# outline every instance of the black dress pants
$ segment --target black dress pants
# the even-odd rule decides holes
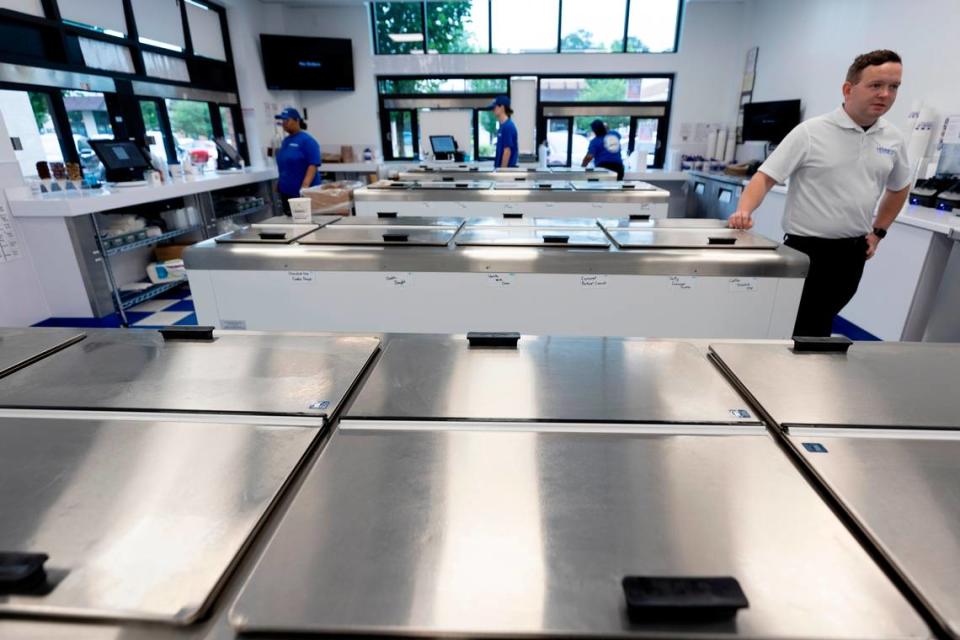
[[[784,244],[807,255],[810,259],[810,267],[804,285],[793,335],[825,337],[831,335],[833,319],[852,298],[856,292],[862,275],[866,259],[867,244],[865,236],[835,239],[787,235]]]
[[[596,165],[600,168],[604,168],[616,172],[618,181],[623,180],[625,170],[623,163],[618,163],[606,162]]]

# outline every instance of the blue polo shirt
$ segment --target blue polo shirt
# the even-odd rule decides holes
[[[278,185],[279,192],[285,195],[293,197],[298,197],[309,165],[315,165],[319,168],[321,164],[321,156],[320,147],[314,138],[303,130],[295,134],[287,136],[282,142],[281,146],[277,153],[277,163],[279,176]],[[319,185],[322,180],[318,169],[310,186]]]
[[[503,155],[505,149],[510,149],[511,152],[508,164],[509,167],[517,167],[519,158],[518,147],[518,133],[515,124],[509,118],[500,125],[498,132],[495,156],[495,167],[501,167],[501,162]]]
[[[595,167],[603,164],[621,164],[623,162],[620,151],[620,143],[621,137],[619,133],[615,131],[609,131],[604,137],[596,136],[591,139],[588,145],[588,152],[593,158]]]

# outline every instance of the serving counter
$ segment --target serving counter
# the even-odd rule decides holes
[[[531,181],[548,180],[589,181],[616,181],[616,173],[605,168],[555,167],[546,169],[522,167],[494,169],[488,166],[465,164],[447,166],[435,164],[394,172],[393,178],[402,181],[447,181],[470,180],[493,181]]]

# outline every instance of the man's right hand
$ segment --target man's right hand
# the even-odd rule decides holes
[[[735,229],[749,229],[753,227],[753,223],[751,213],[746,211],[738,210],[728,219],[728,227]]]

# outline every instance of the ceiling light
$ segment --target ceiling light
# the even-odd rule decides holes
[[[387,35],[391,41],[399,43],[421,42],[425,39],[422,33],[400,33],[396,34],[392,33]]]

